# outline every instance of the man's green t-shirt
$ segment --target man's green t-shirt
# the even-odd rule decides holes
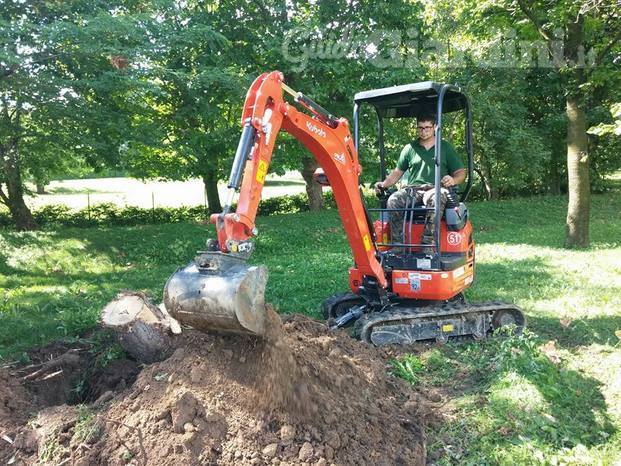
[[[426,149],[416,140],[403,148],[397,163],[397,168],[403,172],[409,171],[408,181],[408,185],[434,184],[434,169],[435,147],[433,145],[430,149]],[[465,167],[452,145],[449,142],[442,140],[441,149],[441,177],[452,174],[456,171]]]

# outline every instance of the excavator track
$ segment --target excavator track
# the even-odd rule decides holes
[[[521,333],[526,323],[525,318],[520,308],[512,304],[500,302],[492,302],[473,304],[468,304],[457,302],[453,302],[435,306],[413,307],[395,306],[385,311],[366,314],[356,321],[354,328],[354,336],[370,344],[377,346],[393,344],[406,345],[425,340],[434,340],[440,343],[444,343],[451,339],[460,339],[464,337],[471,337],[479,341],[498,328],[513,325],[515,333]]]

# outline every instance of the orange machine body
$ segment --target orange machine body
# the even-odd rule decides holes
[[[463,256],[463,263],[457,262],[458,265],[450,270],[431,270],[429,259],[417,259],[415,269],[387,271],[389,278],[390,288],[392,292],[403,298],[409,299],[432,300],[449,300],[471,285],[474,279],[474,242],[472,238],[472,226],[468,220],[462,229],[455,231],[448,230],[443,219],[440,230],[441,253],[455,257]],[[390,227],[388,223],[377,220],[374,224],[375,235],[379,243],[390,243]],[[354,293],[360,286],[362,282],[362,274],[355,266],[349,269],[349,279],[350,287]],[[424,228],[424,224],[412,224],[411,229],[411,238],[416,239],[421,238]],[[378,250],[387,251],[392,248],[386,246],[378,246]],[[418,248],[412,248],[412,252],[419,252]]]

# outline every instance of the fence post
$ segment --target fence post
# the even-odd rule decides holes
[[[204,189],[204,206],[205,214],[209,219],[208,210],[207,191],[206,187],[205,186]]]

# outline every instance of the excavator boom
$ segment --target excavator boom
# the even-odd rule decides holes
[[[241,119],[242,133],[235,157],[228,185],[228,193],[223,212],[211,216],[210,221],[216,225],[217,241],[208,242],[208,251],[200,251],[194,262],[176,271],[165,286],[164,303],[172,315],[199,328],[262,334],[264,327],[264,294],[268,274],[264,266],[247,266],[246,261],[252,251],[253,244],[251,240],[257,233],[255,222],[259,203],[278,134],[282,130],[294,136],[311,152],[329,180],[350,246],[357,269],[382,289],[388,286],[387,279],[377,256],[359,188],[360,164],[347,119],[335,117],[303,94],[295,91],[284,83],[282,73],[276,71],[260,75],[248,90]],[[284,100],[284,93],[291,95],[298,104],[311,114],[302,112]],[[237,209],[232,213],[232,205],[238,192]]]

